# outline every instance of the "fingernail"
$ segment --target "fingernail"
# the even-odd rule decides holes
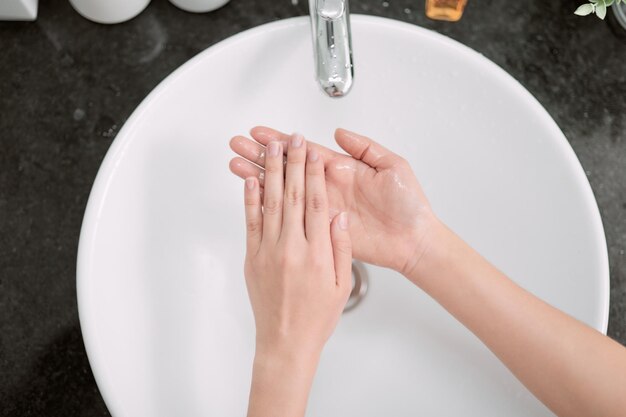
[[[291,141],[291,146],[294,148],[298,148],[302,145],[303,141],[303,137],[302,135],[298,133],[294,133],[292,136]]]
[[[318,160],[319,156],[319,154],[314,150],[310,150],[308,154],[308,158],[309,162],[315,162]]]
[[[253,190],[255,186],[255,179],[253,178],[247,178],[245,181],[246,188],[249,190]]]
[[[338,221],[340,229],[343,230],[347,230],[348,228],[348,216],[346,212],[342,212],[339,216],[339,221]]]
[[[280,146],[279,142],[273,141],[274,142],[270,142],[268,146],[268,152],[269,156],[274,157],[278,156],[280,150]]]

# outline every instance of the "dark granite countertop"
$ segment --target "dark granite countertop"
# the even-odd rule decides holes
[[[66,0],[40,1],[39,19],[31,23],[0,22],[0,416],[81,416],[108,415],[91,374],[81,337],[76,306],[75,271],[78,236],[88,195],[98,167],[117,131],[144,97],[173,70],[210,45],[243,30],[278,19],[305,14],[308,10],[305,0],[294,6],[290,0],[234,0],[214,13],[196,15],[183,12],[164,0],[156,0],[138,17],[126,23],[112,26],[97,25],[80,17]],[[609,335],[626,344],[626,45],[612,34],[607,25],[594,17],[580,18],[571,14],[577,3],[568,0],[530,1],[471,0],[463,19],[455,24],[430,21],[423,15],[424,0],[352,0],[353,13],[374,14],[410,22],[444,33],[479,51],[505,69],[539,99],[565,133],[587,173],[599,205],[608,242],[611,270],[611,299]],[[163,49],[154,54],[154,38],[166,39]]]

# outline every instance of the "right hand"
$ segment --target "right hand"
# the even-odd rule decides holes
[[[283,170],[283,151],[280,142],[270,142],[265,160],[268,172],[262,210],[258,180],[254,177],[247,178],[245,190],[247,237],[245,276],[257,330],[257,354],[263,354],[315,358],[321,354],[322,349],[338,322],[351,290],[351,246],[347,213],[340,213],[329,226],[327,192],[325,184],[323,160],[315,150],[307,151],[307,145],[301,135],[294,135],[289,143],[287,162]]]
[[[368,138],[339,128],[335,133],[336,142],[350,155],[342,154],[310,142],[309,147],[318,151],[324,159],[331,218],[340,212],[347,211],[350,216],[350,233],[353,244],[353,256],[365,262],[394,269],[408,276],[417,267],[420,260],[436,235],[432,230],[439,223],[407,161]],[[231,141],[231,148],[242,157],[233,158],[230,164],[231,171],[242,178],[258,177],[263,185],[265,146],[272,141],[280,141],[286,144],[290,136],[269,128],[257,127],[250,132],[255,141],[241,136],[234,137]]]

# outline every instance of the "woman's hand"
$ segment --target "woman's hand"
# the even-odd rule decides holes
[[[391,268],[409,276],[416,268],[422,256],[438,234],[430,232],[438,223],[423,192],[408,163],[402,158],[368,138],[339,128],[335,134],[336,141],[349,155],[341,154],[316,144],[309,143],[309,148],[315,150],[324,158],[331,216],[343,210],[350,213],[350,233],[353,243],[354,257],[369,263]],[[258,127],[251,130],[255,142],[239,135],[231,140],[231,148],[242,157],[233,158],[230,165],[232,172],[243,178],[250,177],[260,178],[262,187],[267,180],[264,165],[265,146],[271,141],[287,142],[289,136],[269,128]]]
[[[249,416],[303,416],[309,390],[322,348],[335,328],[351,291],[351,266],[352,256],[347,213],[341,213],[329,224],[328,202],[323,159],[317,151],[311,150],[307,153],[307,146],[302,136],[294,135],[287,142],[269,142],[265,156],[264,200],[261,205],[261,189],[257,176],[245,180],[245,206],[247,230],[247,247],[245,265],[245,276],[256,324],[256,352],[250,401]],[[283,146],[288,146],[285,173],[283,177]]]

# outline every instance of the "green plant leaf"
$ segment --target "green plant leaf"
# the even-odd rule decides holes
[[[610,7],[614,2],[614,0],[605,0],[605,3],[606,7]]]
[[[601,19],[604,19],[606,15],[606,5],[604,1],[605,0],[600,0],[597,4],[595,10],[596,15]]]
[[[580,6],[579,6],[574,13],[577,15],[581,16],[585,16],[591,14],[594,10],[594,5],[592,4],[584,4]]]

